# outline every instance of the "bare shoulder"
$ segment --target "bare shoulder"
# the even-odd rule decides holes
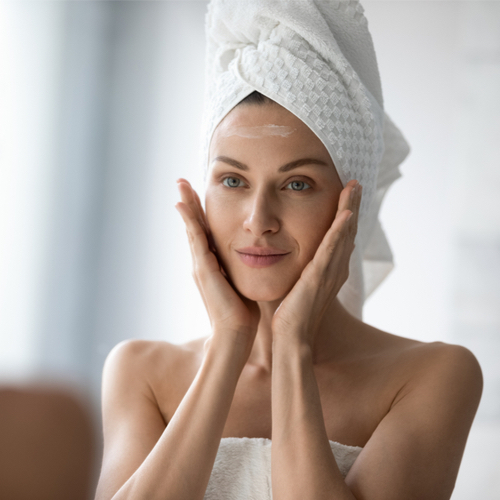
[[[467,409],[471,411],[463,413],[464,419],[468,413],[468,418],[471,422],[479,404],[483,387],[483,379],[481,367],[477,359],[471,351],[464,346],[442,342],[422,342],[395,336],[388,334],[387,348],[381,350],[381,357],[385,365],[391,367],[387,373],[394,380],[399,380],[394,387],[395,393],[391,406],[393,408],[403,402],[414,399],[419,400],[430,398],[441,401],[442,407]]]
[[[483,376],[479,362],[472,352],[464,346],[439,342],[423,345],[419,354],[420,359],[418,364],[419,368],[415,374],[415,384],[419,384],[426,390],[444,398],[452,405],[459,404],[462,408],[466,406],[471,409],[471,421],[478,407],[483,388]]]
[[[163,341],[137,340],[125,340],[116,345],[108,355],[104,365],[102,385],[102,413],[104,444],[102,468],[96,498],[110,498],[140,466],[158,441],[164,431],[181,395],[181,390],[190,384],[189,371],[195,365],[197,342],[178,345]]]
[[[427,343],[419,342],[410,344],[401,353],[400,359],[403,369],[407,371],[408,381],[421,382],[435,381],[433,385],[438,385],[438,380],[443,385],[460,383],[461,391],[467,389],[481,393],[483,380],[481,368],[477,359],[471,351],[464,346],[439,342],[433,342]]]
[[[198,355],[203,352],[203,343],[205,338],[190,341],[184,344],[175,344],[165,341],[134,339],[125,340],[117,344],[110,352],[107,357],[105,364],[105,370],[125,370],[132,377],[139,375],[142,377],[154,378],[159,370],[164,377],[166,370],[174,370],[185,363],[186,359]]]
[[[457,405],[461,407],[469,406],[472,414],[477,408],[482,393],[483,383],[482,371],[478,361],[470,350],[460,345],[438,342],[423,342],[382,331],[372,327],[367,327],[362,349],[359,355],[359,371],[367,367],[365,372],[367,383],[379,397],[383,395],[385,403],[380,418],[404,400],[406,404],[409,399],[425,397],[440,398],[442,403],[452,407]]]
[[[109,375],[115,373],[126,379],[137,380],[137,376],[142,379],[151,377],[150,376],[158,364],[167,365],[169,360],[175,357],[176,351],[175,346],[168,342],[133,339],[121,341],[111,350],[106,359],[104,366],[104,373]]]
[[[174,344],[166,341],[140,340],[136,339],[123,341],[116,345],[109,354],[106,360],[103,373],[103,397],[120,407],[124,405],[129,412],[131,407],[149,405],[161,414],[163,421],[167,424],[195,377],[203,358],[204,337],[181,344]]]
[[[429,364],[429,367],[436,369],[448,370],[450,369],[455,370],[459,369],[460,372],[469,372],[476,375],[481,373],[479,364],[477,359],[471,351],[464,346],[442,342],[432,342],[430,343],[423,343],[419,346],[418,355],[424,361]]]
[[[463,346],[438,342],[424,343],[375,331],[379,348],[375,352],[376,366],[383,372],[385,366],[389,366],[383,376],[383,382],[397,381],[391,386],[390,403],[388,410],[380,421],[346,479],[347,483],[355,495],[360,498],[423,498],[450,499],[469,432],[481,397],[483,381],[480,365],[472,352]]]
[[[432,379],[436,377],[445,381],[459,380],[477,389],[482,387],[482,373],[478,360],[470,350],[463,346],[439,341],[433,342],[423,342],[389,333],[370,327],[370,334],[373,339],[369,345],[370,352],[382,363],[387,366],[391,366],[398,371],[401,380],[419,380]]]

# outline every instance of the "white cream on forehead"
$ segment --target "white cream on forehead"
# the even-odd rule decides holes
[[[276,136],[287,137],[295,132],[295,128],[288,126],[283,126],[272,124],[267,124],[260,126],[229,126],[223,127],[219,134],[223,137],[227,137],[235,135],[246,138],[260,138],[264,136]]]

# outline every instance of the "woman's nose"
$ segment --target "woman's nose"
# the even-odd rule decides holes
[[[275,233],[279,230],[280,224],[273,202],[262,192],[249,200],[248,210],[246,214],[243,226],[245,230],[252,232],[254,236],[259,237],[268,232],[271,233]]]

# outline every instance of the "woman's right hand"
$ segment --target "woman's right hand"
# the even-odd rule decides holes
[[[260,317],[260,311],[258,305],[240,294],[232,285],[218,257],[207,219],[198,195],[187,180],[180,178],[177,182],[182,201],[174,205],[183,218],[186,227],[193,263],[193,276],[201,295],[209,316],[212,328],[213,335],[208,339],[210,343],[215,334],[227,339],[233,337],[238,343],[242,342],[249,351],[253,344]]]

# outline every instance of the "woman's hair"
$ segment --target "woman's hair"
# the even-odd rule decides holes
[[[275,101],[257,91],[254,91],[238,103],[237,105],[246,104],[254,104],[259,105],[270,104],[275,103]]]

